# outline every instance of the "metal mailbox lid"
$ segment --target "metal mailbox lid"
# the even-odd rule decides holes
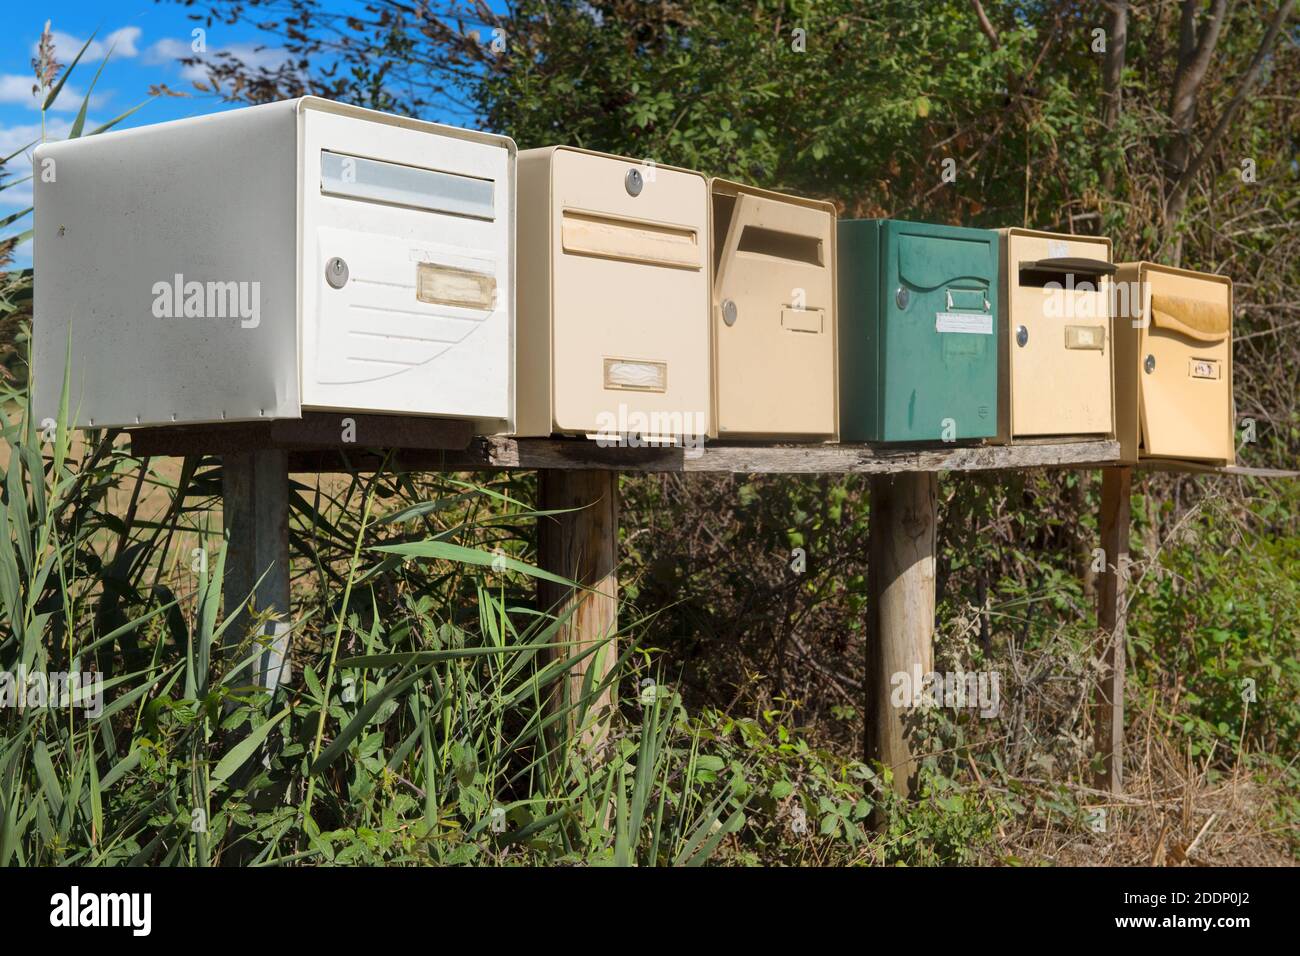
[[[514,303],[514,146],[510,139],[306,99],[300,112],[301,144],[303,404],[310,408],[471,418],[490,431],[508,430],[512,414]]]
[[[128,426],[300,416],[296,311],[295,100],[42,145],[36,150],[35,217],[34,391],[38,418],[57,416],[66,355],[71,351],[69,419],[80,427]]]
[[[880,299],[880,420],[882,441],[957,440],[994,437],[998,429],[998,235],[989,230],[888,220],[882,222],[879,255],[881,281],[876,291]]]
[[[1125,360],[1135,364],[1140,393],[1141,448],[1143,457],[1175,458],[1233,463],[1235,459],[1232,377],[1232,282],[1228,277],[1142,262],[1139,274],[1142,284],[1142,320],[1140,324],[1140,348]]]
[[[1114,430],[1112,369],[1114,348],[1110,310],[1111,275],[1111,244],[1108,238],[1057,234],[1020,228],[1001,229],[1001,283],[1004,331],[1000,340],[1004,360],[1001,366],[1001,436],[1112,435]]]
[[[725,436],[834,439],[838,433],[835,283],[835,210],[833,204],[799,198],[713,178],[710,182],[712,220],[714,391],[718,434]]]
[[[573,433],[635,432],[652,437],[707,434],[711,427],[711,365],[709,325],[709,273],[708,190],[705,178],[697,173],[559,146],[549,152],[549,216],[551,379],[554,430]],[[525,250],[524,256],[540,254],[540,249]]]

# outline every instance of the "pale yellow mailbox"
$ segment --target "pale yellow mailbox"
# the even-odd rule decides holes
[[[835,255],[836,217],[833,205],[716,179],[710,182],[712,200],[714,396],[717,435],[721,437],[835,440],[838,432]]]
[[[1004,331],[1000,349],[1004,360],[999,363],[1000,409],[999,438],[1008,439],[1063,435],[1108,437],[1114,434],[1113,341],[1110,305],[1111,277],[1115,271],[1109,238],[1057,234],[1018,228],[1001,229],[1001,297]]]
[[[516,433],[521,435],[582,434],[609,440],[628,437],[654,442],[706,436],[712,428],[709,308],[709,195],[707,179],[694,172],[567,147],[549,147],[520,152],[518,159]]]
[[[1117,430],[1123,460],[1134,463],[1140,458],[1172,458],[1232,464],[1235,459],[1232,377],[1232,287],[1231,278],[1145,262],[1119,264],[1115,295]]]

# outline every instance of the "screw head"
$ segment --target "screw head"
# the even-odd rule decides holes
[[[734,325],[738,318],[738,308],[733,300],[728,299],[723,301],[722,306],[722,315],[724,323],[729,327]]]
[[[1156,365],[1156,361],[1153,354],[1148,354],[1145,359],[1143,365],[1144,369],[1147,374],[1151,374],[1154,370]]]
[[[633,168],[628,170],[625,179],[625,186],[626,190],[631,196],[636,197],[642,192],[644,181],[642,174],[638,169]]]
[[[1016,332],[1016,341],[1018,346],[1023,348],[1027,343],[1029,336],[1027,327],[1023,325],[1018,325]]]
[[[896,292],[895,299],[897,307],[901,310],[906,310],[910,301],[910,294],[908,289],[904,287],[899,287]]]
[[[340,289],[346,285],[349,277],[349,270],[345,261],[339,257],[331,257],[326,264],[325,275],[327,283],[333,288]]]

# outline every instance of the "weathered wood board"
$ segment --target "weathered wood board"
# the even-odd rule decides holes
[[[603,448],[586,439],[558,438],[534,439],[478,438],[464,452],[399,449],[389,460],[391,469],[407,471],[542,470],[611,470],[629,473],[876,474],[916,472],[1017,470],[1043,468],[1091,468],[1113,463],[1120,450],[1117,442],[1102,440],[1037,442],[1031,444],[974,446],[881,447],[857,444],[799,445],[708,443],[702,448]],[[378,465],[379,455],[363,449],[304,451],[291,454],[290,467],[295,471],[367,470]]]

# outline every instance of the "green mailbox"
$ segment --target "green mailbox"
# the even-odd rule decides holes
[[[841,440],[893,442],[952,441],[995,437],[998,429],[998,369],[1000,336],[998,300],[999,239],[995,231],[892,220],[840,220],[837,237],[840,266],[838,284]]]

